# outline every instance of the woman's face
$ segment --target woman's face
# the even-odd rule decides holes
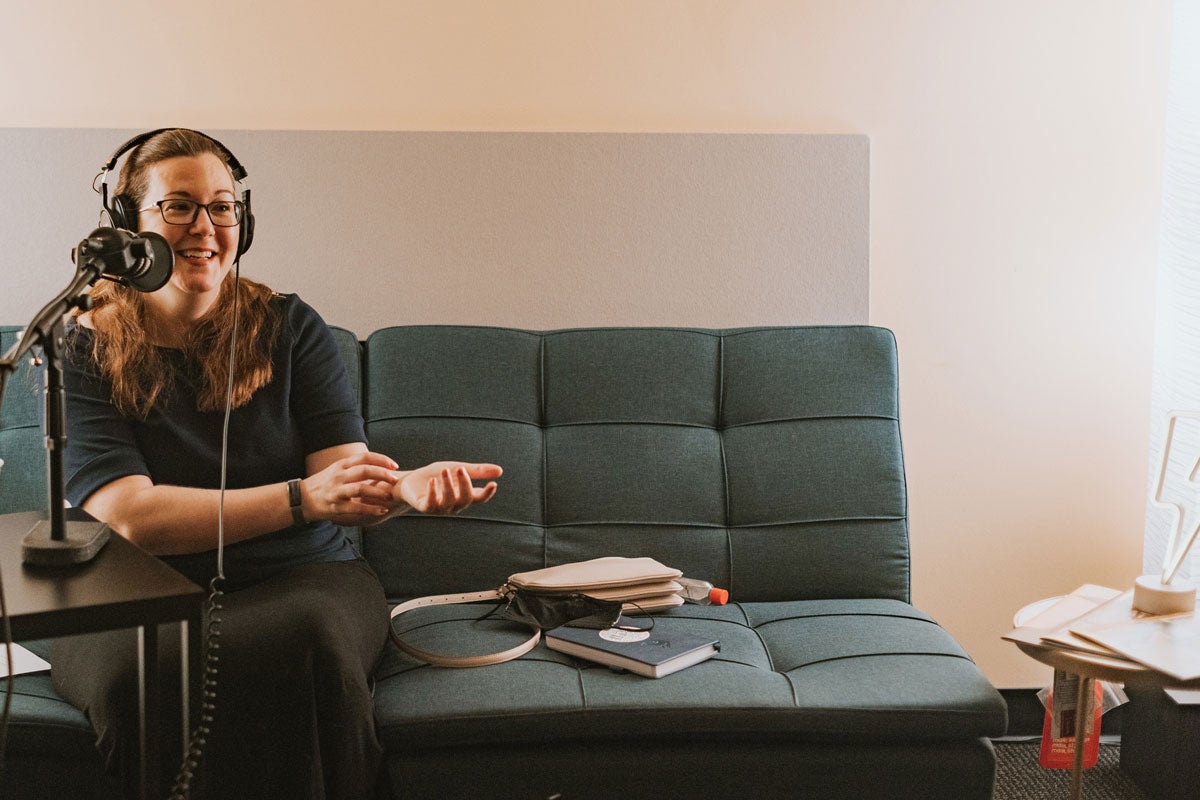
[[[225,163],[214,154],[206,153],[199,156],[182,156],[159,161],[147,168],[148,188],[139,213],[140,230],[158,233],[167,240],[175,256],[173,272],[169,282],[159,291],[205,296],[197,299],[214,301],[222,281],[234,262],[238,243],[239,227],[218,227],[213,224],[206,210],[201,208],[192,224],[167,224],[155,204],[164,199],[182,198],[206,205],[217,200],[237,200],[232,177]]]

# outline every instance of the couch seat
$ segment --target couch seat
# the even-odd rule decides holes
[[[391,752],[503,742],[511,744],[594,740],[609,737],[694,737],[707,732],[720,739],[763,737],[825,742],[917,742],[1003,735],[1006,723],[1004,704],[958,644],[928,616],[900,600],[848,599],[733,604],[726,606],[685,606],[659,616],[689,619],[688,626],[721,640],[721,651],[714,659],[654,681],[553,652],[541,644],[517,661],[470,670],[428,666],[391,647],[377,673],[376,706],[384,744]],[[511,646],[522,636],[520,627],[496,620],[476,621],[489,607],[477,604],[426,608],[403,615],[396,625],[407,641],[432,651],[458,655],[483,653]]]

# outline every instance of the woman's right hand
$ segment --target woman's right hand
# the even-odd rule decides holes
[[[301,481],[301,507],[306,521],[330,520],[340,525],[363,526],[378,522],[395,504],[393,488],[400,478],[397,464],[387,456],[371,452],[362,452],[335,461]]]

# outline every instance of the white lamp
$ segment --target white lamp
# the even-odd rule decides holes
[[[1168,458],[1178,419],[1183,418],[1200,420],[1200,412],[1170,411],[1167,416],[1168,426],[1163,446],[1159,474],[1151,503],[1156,507],[1168,510],[1173,516],[1172,534],[1165,552],[1161,575],[1144,574],[1135,581],[1133,607],[1143,612],[1154,615],[1193,611],[1196,604],[1196,586],[1189,582],[1175,580],[1178,570],[1200,534],[1200,519],[1184,542],[1183,529],[1183,509],[1180,505],[1164,502],[1162,496],[1168,464]],[[1200,490],[1200,452],[1189,474],[1187,483]]]

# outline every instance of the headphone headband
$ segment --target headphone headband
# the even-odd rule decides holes
[[[127,197],[116,195],[109,202],[107,178],[116,165],[121,156],[162,133],[174,130],[184,130],[203,137],[216,145],[224,155],[224,160],[236,183],[244,182],[247,172],[228,147],[213,137],[193,129],[171,127],[155,129],[134,136],[119,147],[104,165],[97,177],[100,187],[92,186],[102,195],[102,208],[108,215],[113,226],[134,231],[138,230],[137,217],[138,212]],[[245,206],[245,213],[240,225],[237,254],[238,259],[248,250],[253,240],[254,219],[250,204],[250,190],[243,187],[242,200]]]
[[[154,129],[137,135],[127,141],[119,147],[101,169],[101,173],[106,173],[114,169],[117,162],[123,154],[141,145],[158,134],[173,130],[187,130],[202,136],[217,145],[225,155],[225,159],[236,182],[242,182],[247,176],[247,172],[228,147],[213,137],[202,132],[191,129],[172,127]]]

